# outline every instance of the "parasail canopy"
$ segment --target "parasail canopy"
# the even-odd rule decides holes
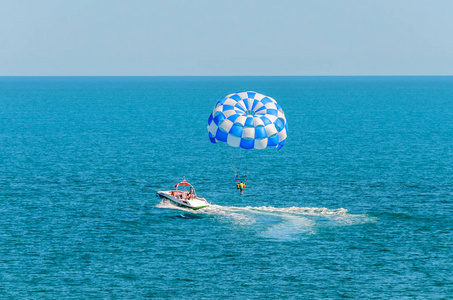
[[[224,142],[233,147],[240,147],[246,149],[264,149],[268,147],[274,147],[279,150],[285,143],[288,128],[284,112],[280,105],[272,98],[256,92],[250,91],[231,94],[220,100],[216,104],[208,120],[208,127],[209,137],[212,143]]]

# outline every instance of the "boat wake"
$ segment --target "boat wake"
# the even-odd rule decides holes
[[[346,209],[342,208],[334,209],[311,207],[284,207],[282,208],[269,206],[255,207],[243,207],[214,205],[198,210],[193,210],[176,206],[166,201],[162,201],[156,207],[175,209],[199,215],[211,216],[221,221],[239,225],[243,229],[253,230],[258,235],[266,238],[280,240],[291,240],[296,239],[301,235],[307,235],[316,234],[323,228],[357,225],[375,222],[375,219],[365,214],[352,214]]]

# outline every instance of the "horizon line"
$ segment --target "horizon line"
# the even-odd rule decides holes
[[[452,77],[453,75],[0,75],[0,77]]]

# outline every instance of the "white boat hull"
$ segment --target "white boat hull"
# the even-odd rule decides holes
[[[158,196],[162,199],[166,199],[179,206],[188,208],[196,210],[202,208],[210,206],[209,205],[209,204],[205,198],[198,197],[194,197],[191,199],[186,199],[179,194],[173,195],[170,193],[174,191],[157,191],[157,196]]]

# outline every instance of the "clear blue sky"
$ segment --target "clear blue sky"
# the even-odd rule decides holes
[[[453,0],[293,0],[132,0],[126,1],[96,0],[0,0],[0,75],[251,75],[453,75]]]

